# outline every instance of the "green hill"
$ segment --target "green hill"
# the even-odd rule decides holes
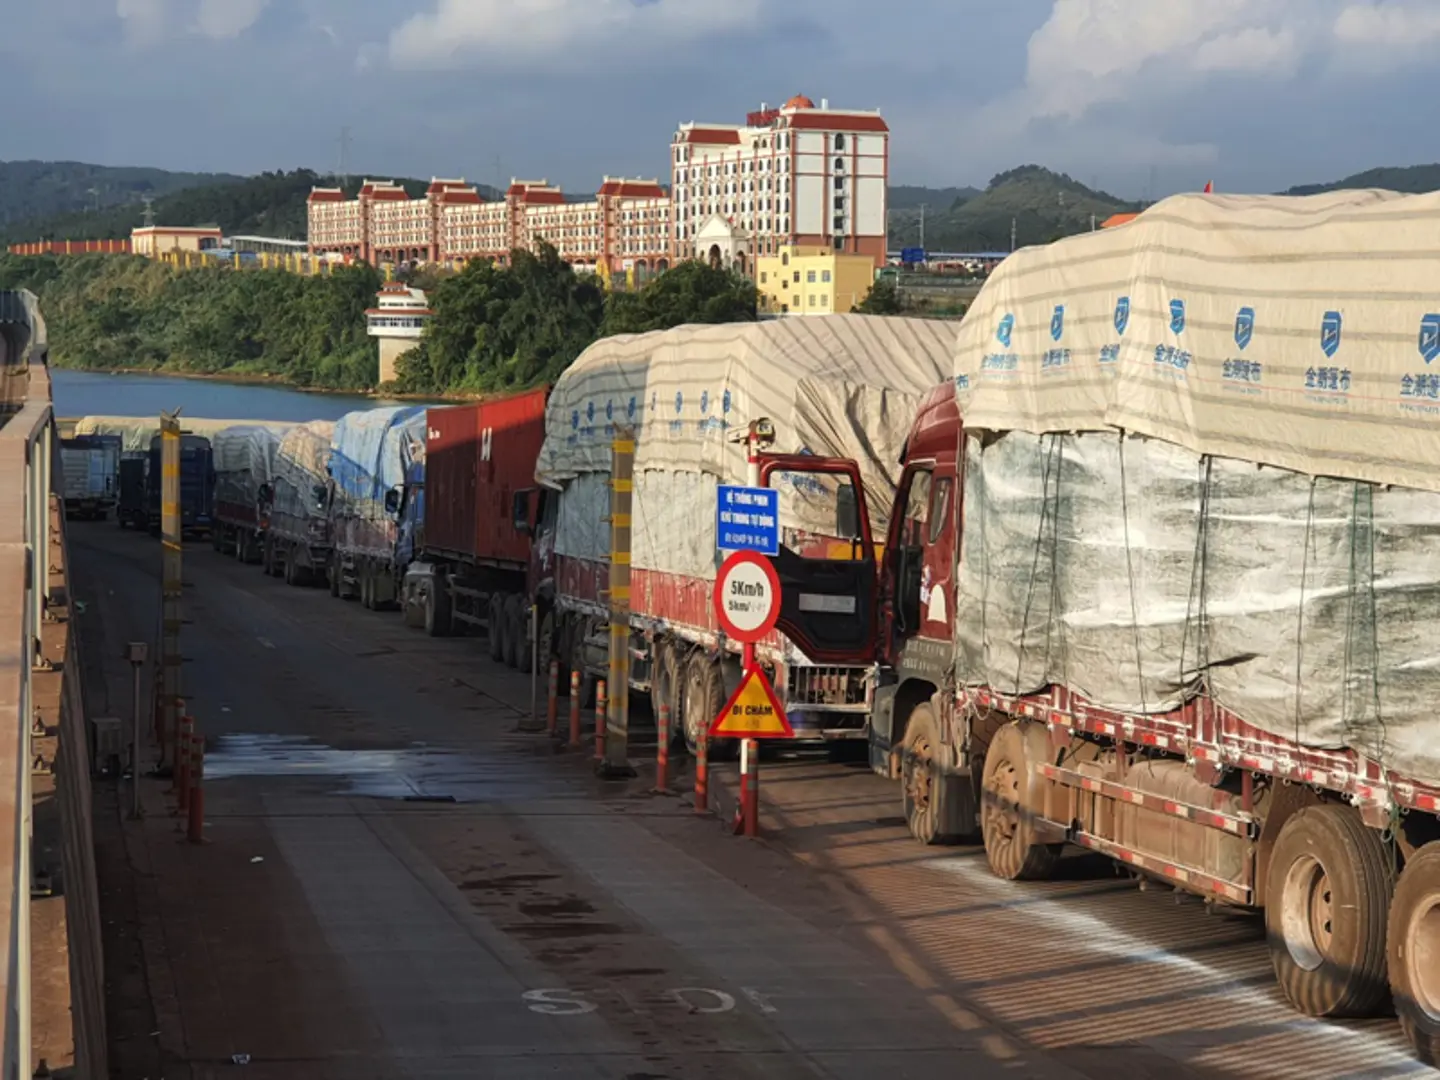
[[[980,194],[979,188],[967,187],[930,188],[921,186],[893,185],[888,190],[888,205],[892,212],[898,210],[917,210],[922,205],[927,206],[927,212],[940,211],[952,208]]]
[[[273,172],[180,189],[156,199],[152,207],[156,224],[178,226],[217,225],[230,235],[258,234],[280,238],[304,239],[307,229],[306,201],[313,186],[335,185],[336,179],[304,168],[288,172]],[[20,221],[0,229],[0,244],[44,240],[125,238],[144,221],[144,206],[137,201],[97,211],[82,211]],[[423,194],[430,181],[400,178],[400,182],[413,197]],[[496,196],[493,188],[478,184],[481,194],[490,199]],[[347,190],[353,197],[362,180],[352,179]]]
[[[933,251],[1010,251],[1012,222],[1017,246],[1046,242],[1091,229],[1114,213],[1135,210],[1139,207],[1101,191],[1095,191],[1065,175],[1034,165],[1027,165],[996,175],[984,191],[941,210],[932,204],[925,215],[925,246]],[[919,210],[891,211],[891,248],[919,244]]]
[[[186,173],[139,167],[111,167],[75,162],[10,161],[0,163],[0,230],[8,231],[21,222],[104,211],[138,201],[144,196],[162,197],[187,188],[238,182],[241,177],[224,174]]]
[[[1296,196],[1311,195],[1338,190],[1376,188],[1410,194],[1418,194],[1440,190],[1440,163],[1401,167],[1380,167],[1361,172],[1332,183],[1299,185],[1289,189],[1282,194]]]

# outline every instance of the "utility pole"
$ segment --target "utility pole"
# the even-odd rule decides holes
[[[925,247],[925,215],[928,208],[928,204],[922,203],[919,208],[920,209],[919,226],[919,246],[923,251]]]
[[[503,197],[506,190],[506,186],[503,181],[503,164],[500,156],[496,154],[493,160],[493,165],[495,177],[495,189],[498,197]]]
[[[143,224],[145,228],[152,228],[155,223],[155,216],[153,208],[154,197],[147,195],[142,197],[142,201],[144,205],[143,218]]]
[[[1016,250],[1017,238],[1017,219],[1012,217],[1010,244],[1010,250],[1012,254]]]
[[[163,734],[160,772],[173,771],[177,758],[182,701],[180,636],[182,624],[182,541],[180,466],[181,435],[178,409],[173,413],[162,413],[160,421],[162,445],[161,468],[162,596],[162,636],[160,660],[162,670]]]

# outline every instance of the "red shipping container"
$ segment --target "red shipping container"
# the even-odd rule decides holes
[[[530,537],[516,530],[513,517],[515,493],[535,487],[535,467],[545,434],[545,411],[549,388],[467,406],[428,410],[425,474],[425,550],[465,561],[525,565],[529,558]]]

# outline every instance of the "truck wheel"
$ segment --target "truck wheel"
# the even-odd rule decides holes
[[[1433,842],[1419,849],[1407,862],[1394,892],[1387,933],[1389,984],[1400,1023],[1418,1058],[1429,1066],[1440,1066],[1440,842]]]
[[[489,598],[487,618],[488,653],[493,662],[503,663],[505,659],[505,630],[504,597],[497,593],[492,593]]]
[[[725,704],[724,681],[720,664],[706,655],[702,649],[692,654],[686,667],[683,699],[683,735],[687,750],[693,755],[716,717]],[[706,756],[712,760],[722,757],[733,740],[711,740]]]
[[[680,703],[683,674],[679,651],[663,638],[653,644],[654,666],[652,701],[655,711],[655,721],[659,724],[659,713],[662,706],[668,708],[670,719],[670,740],[672,748],[684,745]]]
[[[1299,1012],[1318,1017],[1350,1017],[1371,1015],[1384,1004],[1389,992],[1386,980],[1386,925],[1393,888],[1392,862],[1378,831],[1368,829],[1350,807],[1328,804],[1304,808],[1287,821],[1278,835],[1268,868],[1265,922],[1272,963],[1283,994]]]
[[[952,843],[961,839],[960,835],[949,832],[945,819],[939,758],[943,751],[939,728],[930,706],[922,703],[913,710],[907,723],[902,752],[902,799],[904,815],[913,837],[925,845]]]
[[[450,595],[446,589],[443,579],[432,579],[432,586],[427,592],[424,607],[424,630],[429,637],[441,637],[450,635],[454,627]]]
[[[994,874],[1005,880],[1043,880],[1051,875],[1063,845],[1038,842],[1036,826],[1030,819],[1036,803],[1033,765],[1042,757],[1032,742],[1049,738],[1043,729],[1024,729],[1012,721],[1001,729],[990,743],[985,760],[982,796],[981,825],[987,860]]]

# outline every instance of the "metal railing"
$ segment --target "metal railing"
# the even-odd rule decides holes
[[[29,324],[17,331],[12,305],[4,361],[0,369],[0,398],[6,406],[0,433],[0,873],[8,877],[8,888],[0,887],[1,968],[4,980],[3,1036],[0,1040],[0,1080],[29,1080],[32,1074],[30,913],[32,885],[31,843],[33,824],[31,718],[34,712],[32,676],[42,663],[40,640],[49,580],[51,472],[56,443],[43,324],[31,294],[22,293]]]

